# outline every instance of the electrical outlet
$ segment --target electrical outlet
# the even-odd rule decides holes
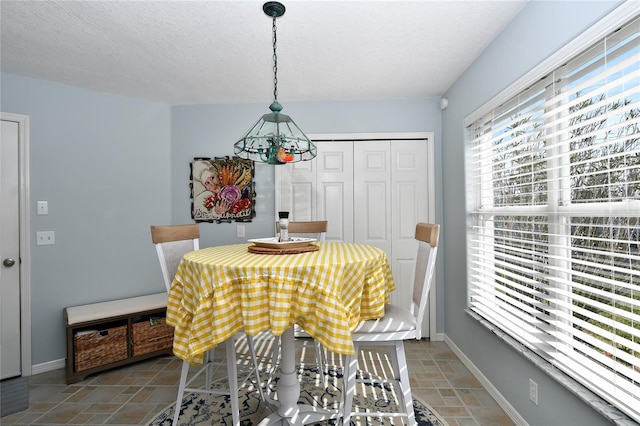
[[[243,225],[237,225],[237,238],[244,238],[245,236],[245,226]]]
[[[531,379],[529,379],[529,398],[537,407],[538,403],[538,386],[536,382],[535,382]]]
[[[37,240],[37,245],[54,245],[55,243],[55,232],[53,231],[39,231],[41,232],[37,232],[36,236]]]

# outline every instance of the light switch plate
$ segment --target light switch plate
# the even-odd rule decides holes
[[[55,243],[55,232],[53,231],[39,231],[41,232],[37,232],[36,236],[37,240],[37,245],[54,245]]]
[[[48,215],[48,202],[46,201],[37,201],[37,215]]]

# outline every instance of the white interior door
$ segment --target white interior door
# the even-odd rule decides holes
[[[363,141],[354,143],[354,172],[353,176],[354,192],[354,214],[353,219],[355,231],[355,242],[373,245],[385,251],[388,256],[392,256],[392,238],[391,183],[390,157],[391,153],[390,141]]]
[[[391,179],[390,183],[391,191],[391,215],[393,219],[390,224],[392,228],[390,235],[391,255],[392,268],[396,282],[401,284],[393,296],[394,302],[402,306],[410,307],[417,246],[415,238],[415,227],[418,222],[431,222],[429,202],[430,198],[429,179],[430,173],[428,145],[426,140],[411,141],[403,140],[397,140],[390,144],[391,154]],[[429,323],[430,314],[426,313],[423,325],[423,334],[430,330]],[[433,288],[431,295],[436,292]]]
[[[314,160],[276,166],[276,211],[289,211],[291,221],[327,220],[329,224],[326,237],[326,241],[354,241],[353,218],[353,142],[317,143],[317,156]]]
[[[275,167],[276,175],[276,189],[275,193],[276,219],[278,211],[289,211],[289,221],[307,221],[316,220],[317,191],[316,190],[316,161],[303,161],[295,163],[283,165],[279,165]]]
[[[21,360],[21,334],[20,309],[21,305],[20,290],[20,242],[19,228],[20,221],[19,210],[19,124],[17,122],[1,120],[0,147],[0,278],[0,379],[5,379],[22,375]]]
[[[312,161],[316,163],[316,184],[315,191],[317,195],[316,220],[328,220],[326,241],[337,241],[354,242],[354,182],[353,178],[354,172],[353,166],[354,158],[353,142],[326,142],[317,144],[317,157]]]

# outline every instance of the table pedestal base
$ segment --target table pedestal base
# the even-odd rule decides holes
[[[340,417],[338,413],[334,411],[319,409],[315,407],[307,405],[298,405],[298,414],[294,417],[282,416],[278,413],[274,413],[262,420],[259,424],[259,426],[278,425],[289,426],[287,425],[298,426],[330,419],[336,419]]]
[[[280,425],[302,425],[328,419],[337,419],[340,414],[336,411],[326,410],[304,404],[298,404],[300,393],[300,385],[296,369],[295,358],[295,340],[293,326],[284,332],[280,339],[281,345],[281,375],[277,385],[276,391],[278,400],[273,402],[277,404],[277,411],[264,419],[259,424],[259,426]]]

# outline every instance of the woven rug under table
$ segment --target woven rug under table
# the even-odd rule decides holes
[[[199,426],[206,425],[231,425],[232,421],[230,399],[226,396],[208,396],[201,394],[187,394],[183,400],[179,425]],[[333,410],[337,409],[342,387],[342,369],[335,367],[330,367],[326,375],[327,386],[323,389],[317,381],[317,368],[306,366],[298,369],[301,380],[301,394],[299,402]],[[361,410],[364,406],[377,411],[395,411],[397,404],[395,390],[391,386],[365,385],[366,394],[354,397],[354,409]],[[240,409],[242,426],[256,425],[272,412],[260,400],[259,395],[251,383],[240,388]],[[448,426],[446,422],[427,404],[414,396],[414,408],[418,426]],[[402,419],[380,418],[352,418],[352,425],[389,425],[402,424]],[[156,417],[148,426],[164,426],[171,425],[176,404],[172,404]],[[228,389],[227,379],[223,379],[214,383],[215,388]],[[278,379],[277,374],[268,391],[272,397],[275,393]],[[315,423],[315,425],[330,425],[338,423],[330,421]]]

